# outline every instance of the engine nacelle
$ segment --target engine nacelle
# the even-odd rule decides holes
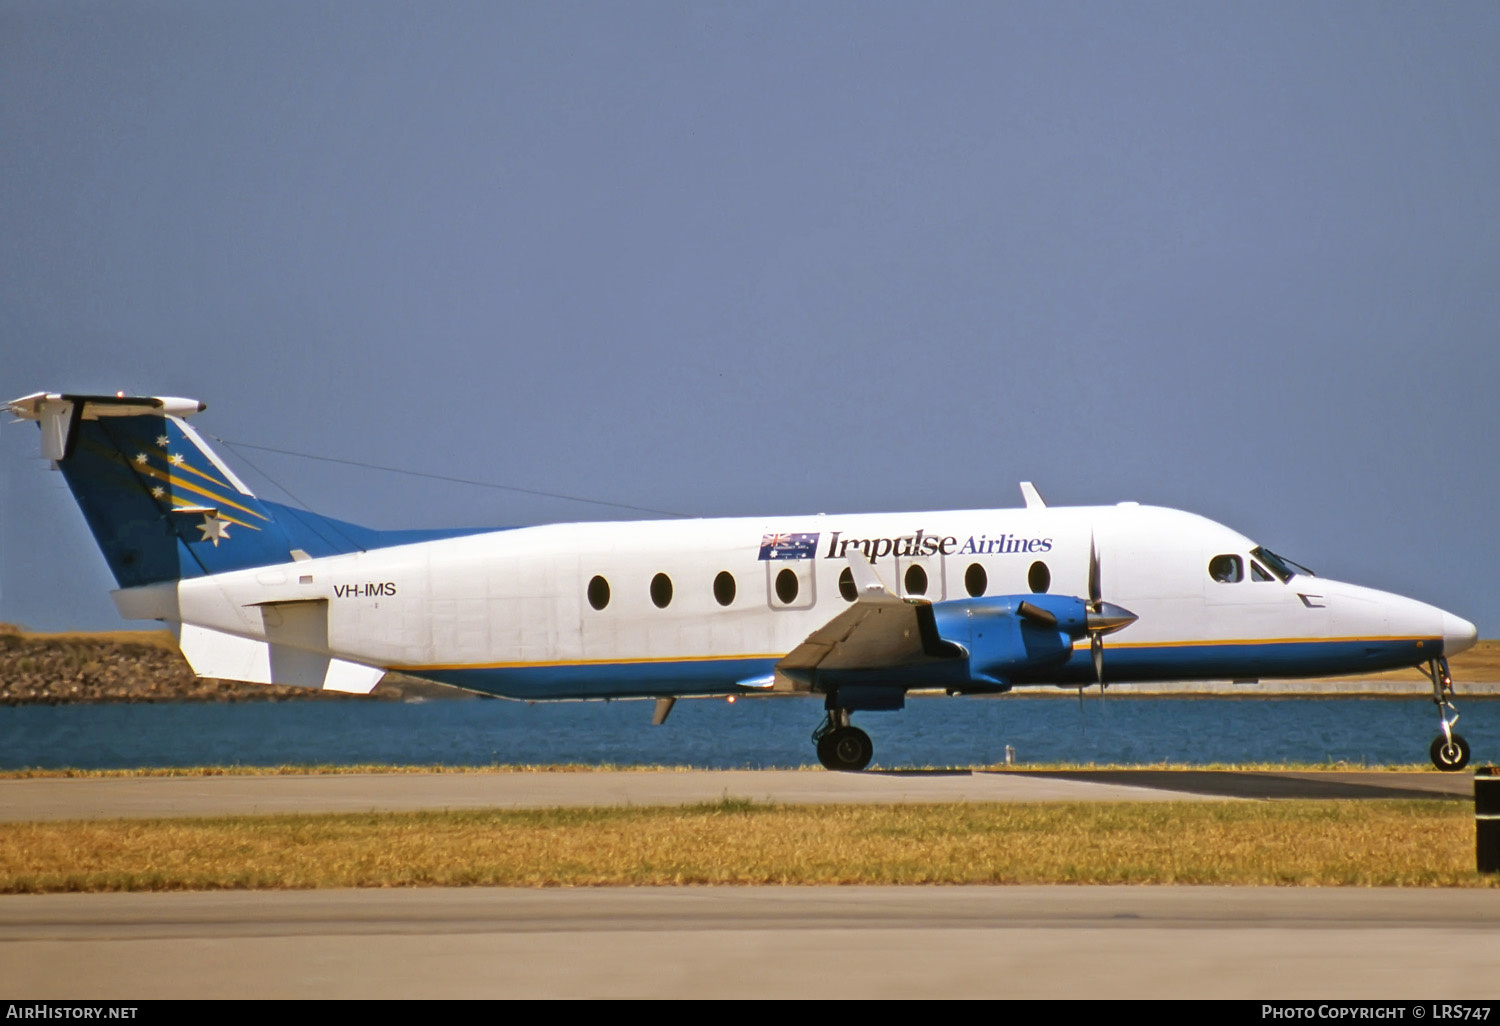
[[[1007,684],[1023,668],[1030,677],[1037,671],[1064,664],[1072,655],[1074,641],[1087,635],[1087,607],[1084,600],[1069,596],[1026,594],[955,600],[933,605],[940,637],[968,649],[970,675],[978,681]]]

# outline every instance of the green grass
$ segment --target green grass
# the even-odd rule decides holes
[[[1487,887],[1498,881],[1475,873],[1472,811],[1465,803],[1444,801],[1090,803],[774,806],[734,799],[683,808],[614,808],[0,824],[0,893],[496,885],[532,887],[786,884],[1154,884]]]

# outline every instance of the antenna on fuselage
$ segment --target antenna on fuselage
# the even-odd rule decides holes
[[[1046,508],[1046,504],[1031,481],[1021,481],[1020,488],[1027,509],[1037,509]]]

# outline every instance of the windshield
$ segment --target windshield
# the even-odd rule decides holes
[[[1263,562],[1285,583],[1293,576],[1299,573],[1310,577],[1315,576],[1314,572],[1302,565],[1278,555],[1270,550],[1263,547],[1258,547],[1252,550],[1251,554]]]

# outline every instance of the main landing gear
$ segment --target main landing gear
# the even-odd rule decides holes
[[[846,709],[833,708],[828,710],[825,720],[812,735],[820,762],[827,769],[837,771],[861,771],[868,765],[873,755],[873,745],[868,735],[863,731],[850,725],[850,712]]]
[[[1450,700],[1453,694],[1453,684],[1446,659],[1441,657],[1429,661],[1423,671],[1433,683],[1433,702],[1438,707],[1441,733],[1434,738],[1429,750],[1430,757],[1436,768],[1442,771],[1459,771],[1466,767],[1470,758],[1470,744],[1452,729],[1460,717]]]

